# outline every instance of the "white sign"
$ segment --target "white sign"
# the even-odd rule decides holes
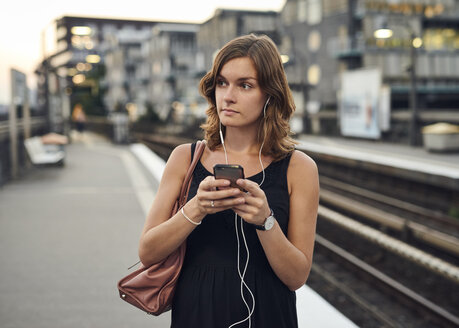
[[[345,136],[350,136],[377,139],[380,138],[379,115],[379,96],[381,85],[381,73],[379,69],[358,69],[360,70],[346,71],[341,74],[340,107],[339,109],[341,134]]]
[[[26,79],[26,75],[23,73],[17,70],[13,69],[10,70],[11,74],[11,83],[12,103],[15,105],[24,105],[27,90]]]

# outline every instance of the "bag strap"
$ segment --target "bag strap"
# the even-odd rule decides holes
[[[188,194],[194,170],[203,153],[206,146],[206,140],[197,141],[195,150],[194,155],[183,182],[179,196],[174,206],[172,214],[175,214],[180,208],[184,206],[188,197]],[[129,270],[141,262],[140,260],[134,264],[127,269]]]
[[[194,170],[202,155],[206,146],[205,140],[197,141],[195,150],[194,155],[183,182],[179,196],[178,201],[178,206],[177,210],[184,206],[188,197],[189,191]]]

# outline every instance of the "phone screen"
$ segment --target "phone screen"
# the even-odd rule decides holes
[[[240,165],[226,164],[216,164],[214,167],[214,175],[215,179],[225,179],[230,180],[231,184],[230,183],[230,187],[238,188],[244,191],[241,187],[236,184],[237,179],[244,178],[244,174],[243,167]]]

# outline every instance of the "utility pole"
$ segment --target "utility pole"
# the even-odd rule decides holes
[[[417,138],[418,116],[417,100],[416,71],[416,49],[413,43],[415,36],[414,31],[410,35],[410,64],[409,68],[410,80],[410,96],[409,100],[411,113],[409,130],[410,144],[412,146],[417,146]]]

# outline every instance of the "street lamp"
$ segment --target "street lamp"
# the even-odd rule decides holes
[[[392,37],[393,33],[393,31],[386,26],[383,26],[383,27],[374,31],[374,37],[378,39],[386,39]]]
[[[410,124],[409,133],[410,145],[415,146],[417,145],[417,133],[418,117],[417,98],[416,75],[416,49],[422,46],[422,39],[416,36],[411,26],[406,26],[409,30],[410,34],[410,63],[408,68],[410,75],[410,95],[409,99],[411,115],[410,118]],[[386,26],[382,27],[374,32],[374,37],[380,39],[386,39],[392,37],[393,33],[391,29]]]

